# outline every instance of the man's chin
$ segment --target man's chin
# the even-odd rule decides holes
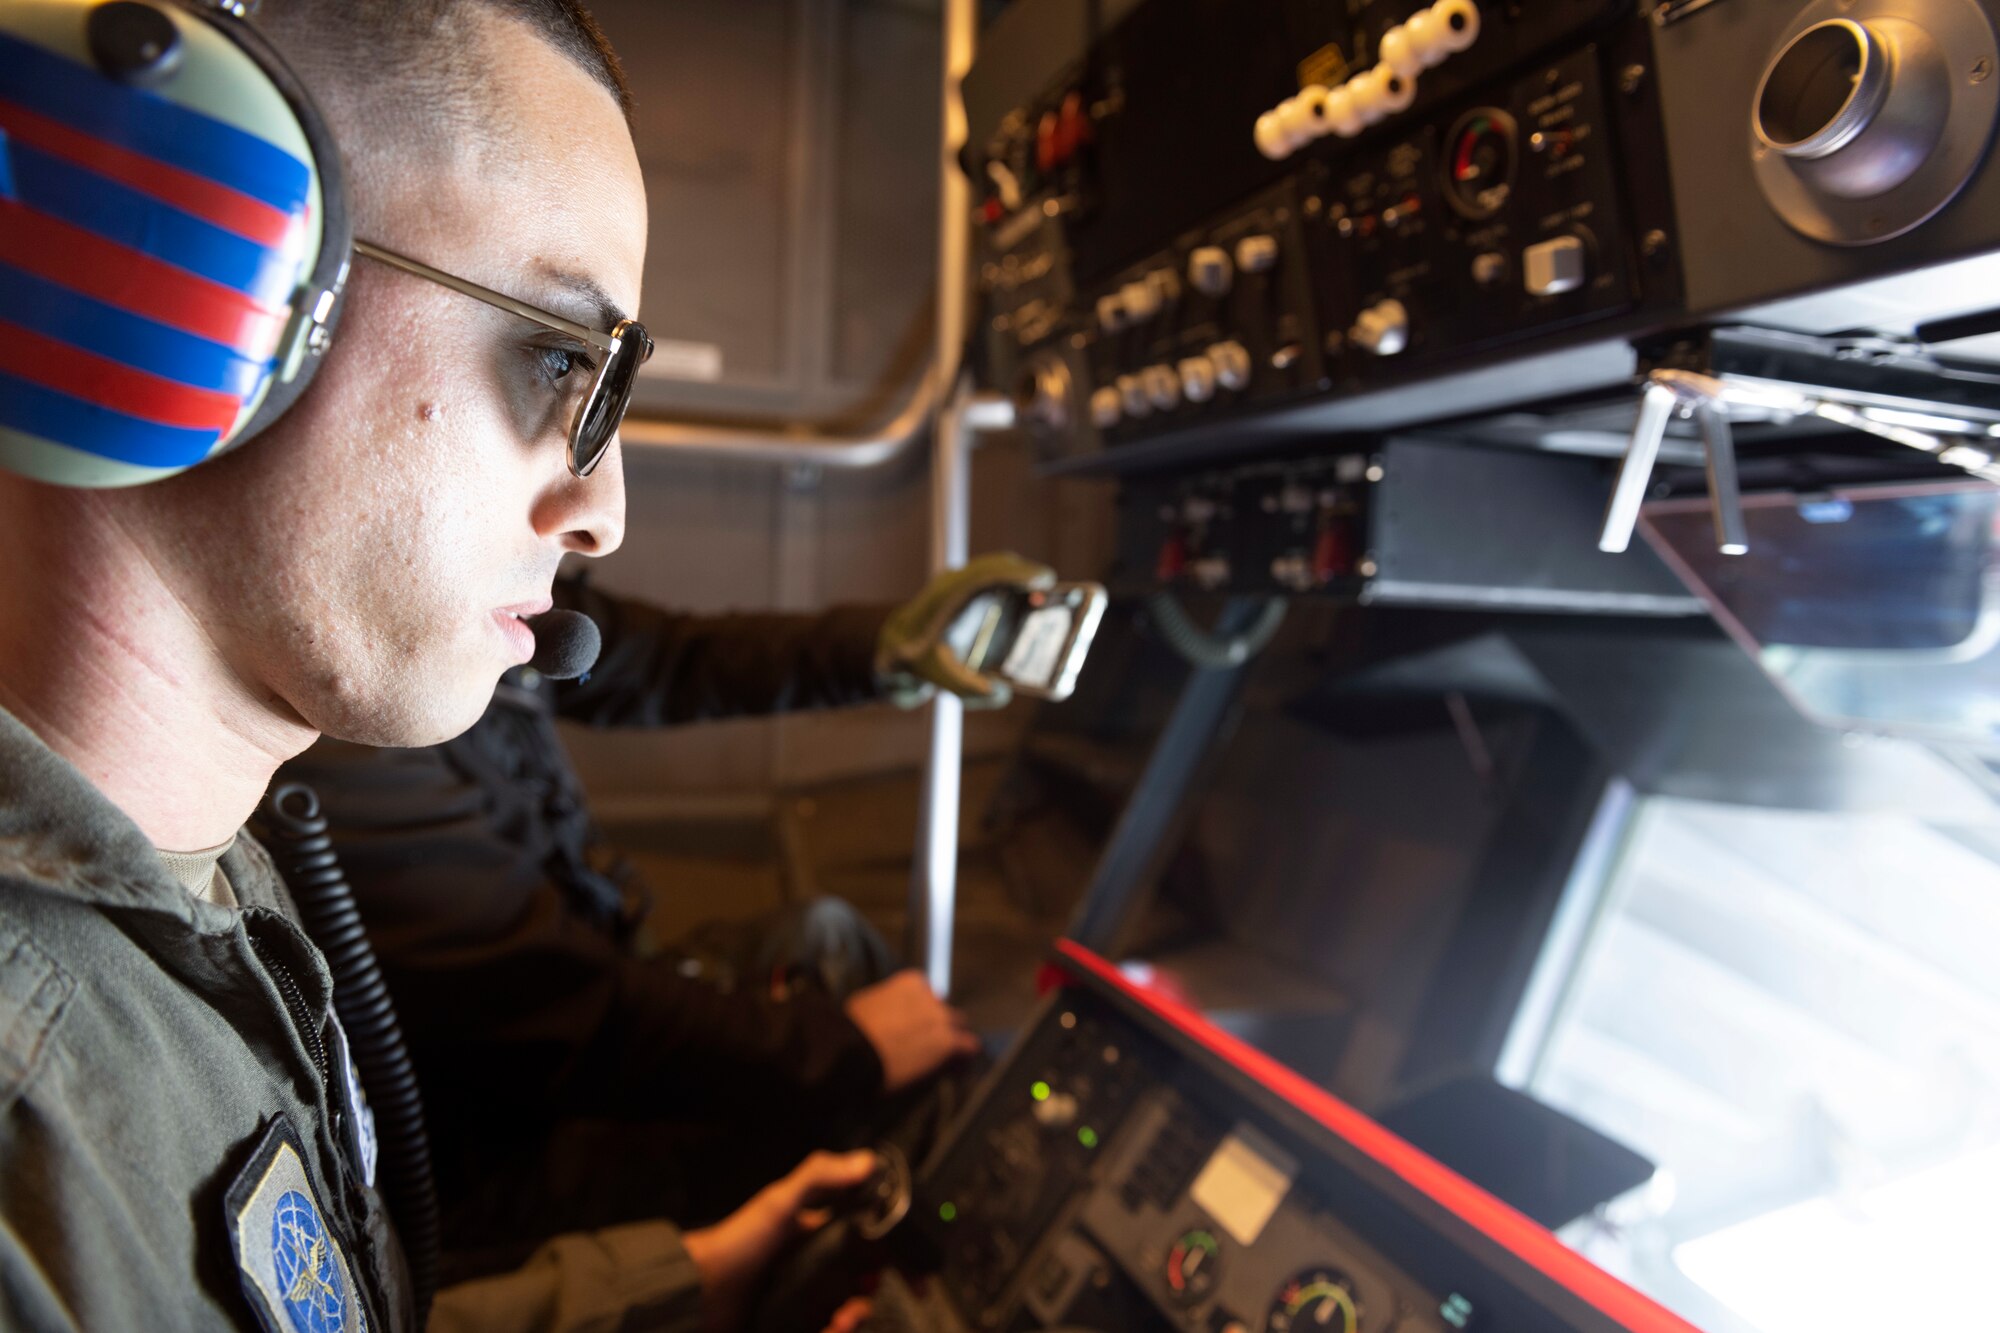
[[[454,739],[472,727],[487,710],[498,682],[498,673],[464,674],[462,684],[450,687],[433,684],[428,688],[411,688],[399,691],[393,700],[381,700],[376,707],[354,706],[340,708],[320,725],[319,730],[332,738],[380,748],[421,748]]]

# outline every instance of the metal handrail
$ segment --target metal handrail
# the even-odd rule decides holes
[[[884,467],[907,452],[943,408],[957,379],[965,336],[970,256],[971,191],[959,164],[958,150],[968,136],[960,86],[977,42],[976,0],[946,0],[941,12],[943,44],[941,49],[938,273],[933,350],[928,367],[911,388],[902,406],[881,428],[856,434],[833,431],[821,423],[777,424],[768,428],[628,417],[620,435],[625,444],[670,450],[680,455],[778,466],[811,465],[848,472]]]
[[[810,465],[841,471],[861,471],[887,466],[909,450],[923,435],[939,406],[939,378],[934,358],[892,418],[874,431],[852,434],[835,433],[815,423],[780,423],[767,428],[628,417],[620,431],[624,444],[669,449],[680,455],[770,466]]]

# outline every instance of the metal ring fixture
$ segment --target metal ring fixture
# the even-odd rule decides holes
[[[1749,112],[1754,173],[1773,208],[1794,230],[1830,244],[1856,246],[1877,243],[1907,233],[1936,214],[1962,190],[1984,158],[2000,108],[2000,53],[1992,24],[1977,0],[1818,0],[1784,33],[1760,80]]]

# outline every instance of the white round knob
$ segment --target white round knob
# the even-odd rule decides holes
[[[1279,257],[1278,242],[1274,236],[1259,233],[1239,238],[1235,248],[1235,259],[1237,268],[1245,273],[1260,274],[1274,268]]]
[[[1391,298],[1380,302],[1359,314],[1349,333],[1349,340],[1372,354],[1385,357],[1396,355],[1408,347],[1410,324],[1407,308],[1398,300]]]
[[[1125,415],[1134,418],[1143,418],[1151,414],[1152,406],[1140,376],[1135,374],[1125,374],[1117,377],[1116,386]]]
[[[1412,52],[1425,67],[1433,67],[1443,62],[1452,52],[1446,41],[1446,30],[1443,22],[1432,9],[1422,9],[1411,17],[1401,26]]]
[[[1398,24],[1383,34],[1378,45],[1380,62],[1409,78],[1415,78],[1425,66],[1425,62],[1405,25]]]
[[[1365,127],[1355,103],[1353,90],[1347,83],[1329,90],[1324,108],[1325,121],[1330,132],[1342,138],[1354,138]]]
[[[1106,333],[1116,333],[1127,326],[1128,317],[1120,293],[1111,293],[1098,298],[1096,305],[1097,318],[1100,329]]]
[[[1393,115],[1409,109],[1416,97],[1416,80],[1399,72],[1385,64],[1380,64],[1372,72],[1376,85],[1379,89],[1383,106],[1388,114]]]
[[[1205,356],[1195,356],[1180,360],[1177,367],[1182,395],[1191,403],[1206,403],[1214,397],[1218,381],[1217,370],[1212,361]]]
[[[1454,53],[1461,52],[1472,46],[1479,36],[1481,25],[1480,13],[1475,0],[1439,0],[1431,6],[1431,11],[1443,28],[1442,40],[1448,52]]]
[[[1255,125],[1254,139],[1259,152],[1268,159],[1276,161],[1288,157],[1293,149],[1279,121],[1276,110],[1260,115]]]
[[[1171,410],[1179,405],[1181,394],[1180,380],[1174,369],[1163,364],[1148,367],[1140,373],[1146,396],[1152,406],[1162,411]]]
[[[1299,116],[1305,124],[1312,140],[1323,137],[1329,130],[1326,112],[1326,103],[1330,92],[1324,85],[1314,84],[1306,87],[1293,100],[1297,107]]]
[[[1314,109],[1306,104],[1301,97],[1296,96],[1284,100],[1275,111],[1280,127],[1286,138],[1289,151],[1295,151],[1317,138],[1319,123],[1319,118]]]
[[[1214,344],[1206,349],[1206,357],[1214,368],[1217,380],[1221,386],[1232,391],[1239,391],[1247,387],[1250,382],[1253,366],[1252,359],[1247,349],[1239,342],[1231,340]]]
[[[1090,408],[1093,424],[1101,431],[1117,426],[1123,415],[1122,395],[1117,387],[1105,386],[1094,390],[1090,400]]]
[[[1348,82],[1356,112],[1365,126],[1371,126],[1385,120],[1390,113],[1387,88],[1383,87],[1385,70],[1380,64],[1352,77]]]
[[[1200,246],[1190,254],[1188,262],[1188,284],[1205,296],[1216,298],[1226,295],[1232,286],[1234,271],[1228,251],[1221,246]]]
[[[1160,295],[1153,285],[1143,278],[1125,282],[1120,291],[1121,301],[1129,321],[1134,324],[1145,322],[1157,314],[1160,307]]]

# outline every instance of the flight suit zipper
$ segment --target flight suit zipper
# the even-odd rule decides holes
[[[253,950],[270,975],[322,1079],[322,1086],[330,1091],[333,1087],[326,1043],[298,984],[289,968],[261,938],[253,934],[250,939]]]

